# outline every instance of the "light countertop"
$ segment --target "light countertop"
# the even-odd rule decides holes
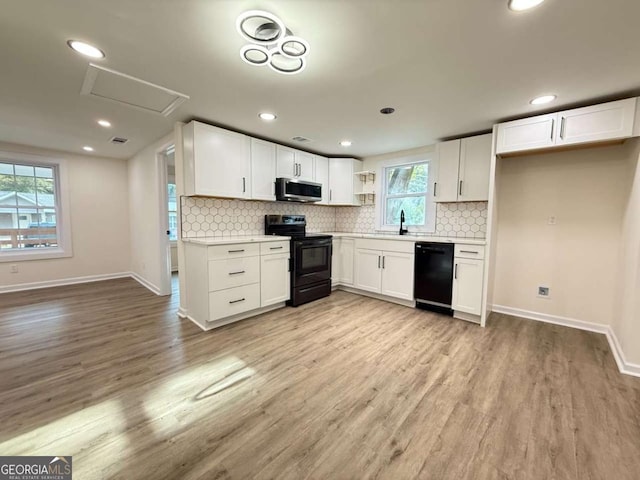
[[[285,241],[290,240],[291,237],[285,236],[248,235],[244,236],[211,237],[189,238],[183,238],[182,241],[189,243],[203,245],[220,245],[231,244],[254,243]]]
[[[363,233],[331,232],[322,232],[333,236],[337,238],[345,237],[348,238],[356,238],[379,239],[400,241],[419,242],[450,243],[473,245],[486,245],[486,239],[481,239],[454,237],[445,237],[418,235],[400,235],[396,233]]]

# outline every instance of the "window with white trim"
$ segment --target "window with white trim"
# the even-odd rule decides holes
[[[176,189],[176,185],[173,183],[168,183],[168,217],[169,239],[171,242],[177,241],[177,208]]]
[[[426,159],[418,161],[389,164],[382,167],[380,204],[377,210],[377,223],[380,230],[394,231],[400,227],[401,212],[404,212],[405,221],[404,225],[412,231],[435,231],[435,205],[432,200],[429,190],[430,183],[429,178],[431,161]]]
[[[70,256],[70,240],[62,228],[62,204],[60,190],[60,164],[45,160],[40,161],[35,157],[19,154],[0,153],[0,261],[13,261]]]

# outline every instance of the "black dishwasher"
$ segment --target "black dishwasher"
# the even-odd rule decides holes
[[[415,246],[415,268],[414,295],[417,307],[436,311],[444,313],[451,314],[453,272],[454,264],[454,244],[425,242],[417,242]]]

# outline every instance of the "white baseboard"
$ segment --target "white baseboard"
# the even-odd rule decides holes
[[[536,312],[505,306],[496,305],[492,305],[492,311],[496,313],[504,314],[528,319],[602,334],[606,336],[611,350],[617,365],[620,372],[624,374],[640,377],[640,365],[628,362],[625,358],[624,353],[612,328],[608,325],[593,323],[575,319]]]
[[[130,272],[130,277],[132,278],[142,285],[155,294],[159,296],[161,295],[160,288],[155,285],[134,272]]]
[[[119,273],[95,275],[76,277],[54,280],[28,283],[18,284],[0,287],[0,294],[5,293],[24,291],[38,289],[55,287],[85,283],[95,282],[114,279],[130,277],[133,275],[129,272],[119,272]]]

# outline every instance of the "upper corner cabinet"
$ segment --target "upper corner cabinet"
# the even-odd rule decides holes
[[[241,134],[198,122],[193,121],[183,127],[185,186],[185,193],[188,197],[197,195],[236,198],[251,198],[251,157],[250,138]]]
[[[359,205],[355,195],[356,194],[355,187],[357,180],[354,173],[360,169],[362,165],[362,161],[351,158],[329,158],[329,204],[334,205],[343,205],[352,206]]]
[[[623,140],[634,136],[634,123],[636,119],[637,97],[595,105],[498,124],[496,154],[505,154],[573,145]]]

